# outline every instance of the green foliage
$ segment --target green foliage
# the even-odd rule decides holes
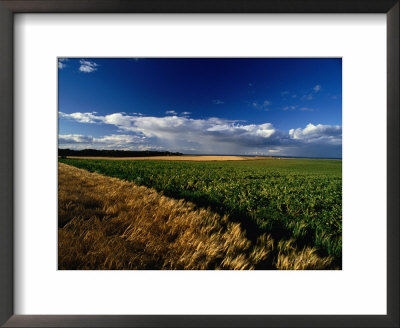
[[[296,159],[271,159],[240,161],[219,161],[211,162],[142,160],[138,161],[67,159],[61,159],[58,161],[94,172],[134,182],[138,184],[154,188],[168,196],[176,198],[183,198],[203,207],[210,207],[216,211],[228,214],[232,220],[241,222],[249,234],[256,238],[264,233],[271,233],[277,240],[295,238],[299,245],[315,246],[322,253],[340,259],[342,250],[342,160]]]

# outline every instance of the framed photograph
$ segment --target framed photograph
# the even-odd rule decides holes
[[[281,1],[181,2],[142,1],[0,1],[1,41],[1,139],[4,155],[0,158],[1,203],[2,209],[1,232],[0,323],[5,326],[71,326],[75,327],[122,326],[242,326],[289,327],[312,326],[398,327],[399,189],[399,1]]]
[[[160,58],[65,58],[58,58],[58,270],[65,270],[297,270],[342,270],[342,58],[226,58],[222,57]],[[97,111],[87,112],[85,106],[95,107]],[[121,110],[140,108],[140,112]]]

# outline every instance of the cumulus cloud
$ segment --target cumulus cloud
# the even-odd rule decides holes
[[[177,112],[173,110],[169,110],[165,112],[165,114],[170,115],[177,115]]]
[[[292,139],[296,140],[300,140],[308,143],[312,142],[313,143],[320,143],[341,145],[342,141],[342,128],[338,125],[334,126],[330,125],[320,125],[322,124],[314,125],[310,123],[303,129],[299,128],[295,129],[289,129],[289,135]]]
[[[79,70],[82,72],[87,73],[91,73],[97,71],[99,65],[96,63],[95,62],[83,59],[82,58],[79,62],[80,64]]]
[[[80,123],[97,124],[107,124],[112,125],[121,131],[125,131],[146,138],[159,146],[166,147],[172,150],[180,150],[195,149],[200,152],[214,153],[218,148],[217,152],[226,153],[238,152],[242,147],[248,147],[275,144],[278,142],[278,134],[275,129],[270,123],[258,124],[243,124],[237,121],[218,118],[198,119],[194,119],[183,116],[167,116],[163,117],[141,116],[133,116],[122,113],[115,113],[108,115],[102,116],[91,113],[78,113],[66,114],[61,112],[60,117],[76,121]]]
[[[122,149],[160,149],[190,153],[227,154],[268,154],[292,156],[314,156],[341,157],[341,127],[337,126],[308,124],[305,128],[292,129],[288,132],[278,130],[271,123],[251,124],[241,121],[224,119],[215,117],[204,119],[195,119],[184,116],[166,116],[162,117],[146,116],[134,116],[123,113],[115,113],[103,116],[93,113],[74,113],[70,114],[60,113],[61,118],[73,120],[80,123],[93,124],[103,124],[112,125],[120,131],[124,131],[124,135],[115,135],[98,138],[86,137],[82,135],[60,135],[60,144],[79,145],[88,148],[88,144],[95,148]]]
[[[189,112],[185,111],[185,112],[180,113],[185,116],[187,116],[191,114],[191,112]]]
[[[63,118],[71,119],[76,121],[80,123],[97,123],[101,122],[100,116],[95,116],[96,112],[89,112],[81,113],[79,112],[68,114],[61,112],[59,112],[59,116]]]

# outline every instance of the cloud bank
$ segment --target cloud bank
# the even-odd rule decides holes
[[[213,117],[205,119],[196,119],[184,116],[169,115],[162,117],[129,115],[125,113],[115,113],[103,116],[93,112],[67,114],[60,111],[59,115],[61,119],[66,119],[85,124],[111,125],[124,134],[116,134],[100,137],[93,137],[79,134],[59,136],[59,143],[62,148],[82,149],[86,148],[109,149],[127,149],[134,150],[153,149],[175,151],[186,153],[211,154],[246,154],[318,157],[341,157],[342,128],[338,126],[309,124],[304,128],[295,128],[288,131],[281,131],[275,128],[271,123],[255,124],[247,124],[242,121],[231,120]]]

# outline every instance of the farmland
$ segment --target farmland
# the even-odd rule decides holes
[[[269,159],[230,161],[203,161],[109,160],[71,159],[59,159],[59,162],[98,174],[118,179],[137,186],[151,188],[164,197],[188,203],[193,211],[208,210],[230,224],[238,224],[245,238],[251,245],[248,249],[254,248],[264,240],[270,247],[270,256],[261,261],[255,262],[247,266],[259,269],[285,268],[284,261],[288,261],[296,254],[305,255],[301,251],[308,250],[322,259],[327,259],[325,268],[341,268],[342,244],[342,160],[304,159]],[[286,249],[286,258],[282,257],[283,249]],[[294,250],[289,255],[288,249]]]

